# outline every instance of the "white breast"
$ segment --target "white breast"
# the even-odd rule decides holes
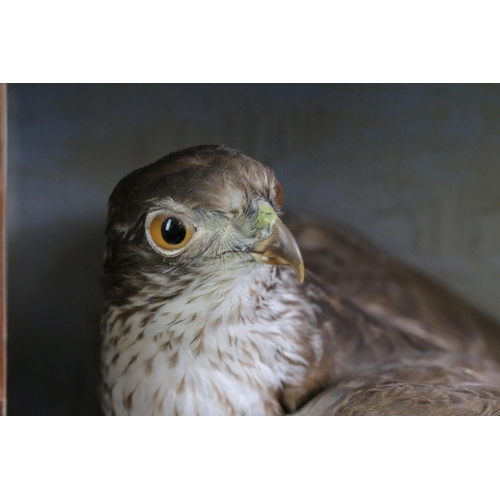
[[[181,295],[164,303],[150,304],[151,293],[146,290],[126,307],[111,307],[103,319],[104,342],[103,355],[103,373],[105,408],[108,413],[122,415],[252,415],[279,414],[281,410],[278,399],[282,384],[299,382],[305,375],[307,363],[301,354],[302,348],[297,332],[298,322],[303,321],[295,307],[289,305],[297,298],[283,290],[278,294],[266,290],[262,280],[272,280],[273,267],[257,266],[244,277],[224,274],[215,287],[213,279],[193,282]]]

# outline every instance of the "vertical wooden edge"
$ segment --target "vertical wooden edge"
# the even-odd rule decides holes
[[[0,83],[0,415],[6,415],[7,404],[6,387],[6,354],[7,344],[6,321],[6,259],[5,232],[6,210],[6,185],[7,141],[7,85]]]

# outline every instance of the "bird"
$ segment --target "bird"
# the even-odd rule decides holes
[[[270,167],[224,145],[204,145],[176,151],[127,175],[116,185],[109,199],[103,277],[104,302],[102,315],[101,386],[103,413],[111,415],[500,415],[500,327],[448,289],[389,255],[349,228],[291,212],[283,215],[284,192]]]

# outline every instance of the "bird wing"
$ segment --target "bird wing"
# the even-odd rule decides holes
[[[455,293],[383,251],[353,230],[338,223],[328,222],[319,223],[307,217],[292,214],[285,217],[285,221],[295,236],[302,252],[306,268],[322,278],[332,290],[348,297],[366,311],[401,329],[405,329],[416,334],[432,335],[437,342],[442,341],[458,351],[465,351],[473,355],[485,356],[500,361],[500,325],[470,305]]]
[[[382,383],[373,382],[367,383],[358,389],[340,393],[338,388],[331,388],[323,392],[294,415],[308,416],[306,415],[368,416],[459,416],[500,415],[500,392],[494,389],[483,387],[468,386],[454,387],[428,384],[424,385],[405,383],[395,381]]]
[[[500,387],[500,373],[496,365],[483,360],[463,359],[459,356],[437,354],[429,357],[423,356],[410,359],[398,364],[388,365],[348,378],[326,389],[302,407],[295,415],[477,415],[500,415],[500,391],[493,387]]]

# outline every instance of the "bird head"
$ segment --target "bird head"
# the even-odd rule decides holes
[[[226,269],[265,265],[287,265],[292,267],[301,282],[304,277],[304,267],[299,248],[292,234],[279,217],[283,198],[282,189],[270,168],[232,149],[215,145],[194,147],[173,153],[128,175],[119,182],[110,197],[107,227],[107,247],[105,267],[106,274],[121,273],[129,275],[139,269],[143,272],[169,274],[179,277],[201,269],[213,270],[219,267]]]

